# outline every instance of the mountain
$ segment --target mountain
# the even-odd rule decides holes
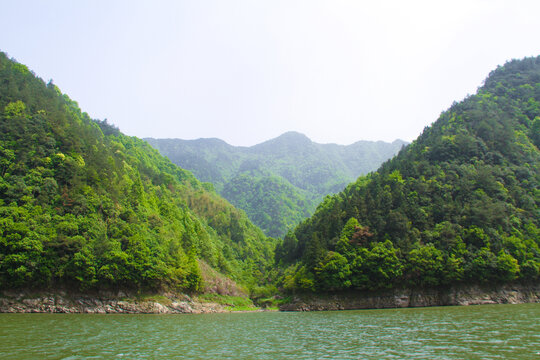
[[[281,285],[290,290],[336,291],[348,289],[369,290],[397,287],[432,287],[466,283],[504,283],[514,281],[538,281],[540,264],[540,57],[511,61],[492,72],[475,94],[452,106],[446,111],[411,144],[373,173],[359,178],[339,193],[324,200],[311,218],[304,221],[279,244],[276,250],[276,259],[284,270]]]
[[[246,211],[249,218],[269,236],[280,237],[304,219],[312,214],[317,204],[327,195],[341,190],[349,183],[361,175],[376,169],[381,163],[396,154],[405,143],[399,139],[392,143],[360,141],[348,146],[314,143],[305,135],[295,132],[288,132],[276,138],[251,147],[238,147],[232,146],[219,139],[182,140],[178,139],[144,139],[176,164],[193,172],[200,180],[214,184],[218,192],[233,204]]]
[[[246,285],[258,283],[272,263],[274,243],[249,221],[244,212],[236,209],[213,191],[211,186],[200,182],[189,172],[173,164],[142,140],[126,136],[105,121],[93,120],[51,82],[46,84],[23,65],[9,59],[4,53],[0,55],[0,288],[75,288],[84,290],[120,288],[142,290],[169,289],[183,291],[201,290],[203,270],[210,267]]]

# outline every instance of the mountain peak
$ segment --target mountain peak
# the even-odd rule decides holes
[[[306,135],[299,132],[293,131],[288,131],[277,137],[276,139],[282,138],[285,139],[298,139],[309,140],[311,141]]]
[[[293,131],[289,131],[273,139],[268,140],[252,147],[254,149],[266,149],[270,147],[273,148],[278,148],[280,147],[289,149],[294,148],[303,147],[312,144],[312,141],[305,135],[301,133]]]

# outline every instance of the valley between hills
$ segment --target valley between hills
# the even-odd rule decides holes
[[[75,312],[165,312],[172,307],[178,312],[248,310],[258,307],[304,310],[354,308],[360,299],[375,297],[387,307],[476,303],[476,298],[491,302],[540,302],[540,57],[512,60],[492,71],[475,94],[453,104],[412,143],[358,142],[348,146],[314,143],[302,134],[292,132],[249,148],[234,147],[217,139],[183,140],[130,138],[106,121],[94,119],[51,82],[46,83],[26,67],[0,52],[0,310],[18,312],[53,312],[71,308]]]
[[[305,135],[295,132],[288,132],[276,138],[251,147],[232,146],[219,139],[184,140],[180,139],[144,139],[151,145],[177,165],[192,172],[200,181],[212,183],[218,193],[238,208],[244,210],[252,222],[264,231],[267,236],[281,238],[306,218],[312,215],[317,205],[328,195],[332,195],[340,191],[360,176],[376,170],[385,161],[395,155],[407,143],[401,140],[396,140],[391,143],[368,141],[359,141],[347,146],[334,144],[320,144],[313,142]]]

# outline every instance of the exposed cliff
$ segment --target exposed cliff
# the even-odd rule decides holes
[[[501,304],[534,303],[540,302],[540,284],[523,285],[519,284],[507,284],[502,286],[481,286],[475,285],[450,287],[446,288],[416,290],[406,289],[394,289],[377,292],[348,292],[316,295],[310,294],[294,296],[291,302],[280,307],[280,311],[311,311],[391,308],[466,305]]]
[[[126,314],[193,314],[227,312],[232,311],[231,306],[205,300],[200,298],[168,293],[158,295],[136,296],[132,294],[105,292],[90,294],[55,292],[31,293],[23,291],[19,292],[4,292],[0,297],[0,313],[84,313],[107,314],[111,313]]]

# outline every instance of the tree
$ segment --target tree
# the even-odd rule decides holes
[[[503,250],[501,250],[498,255],[496,260],[497,272],[497,279],[504,282],[508,282],[516,279],[518,276],[520,268],[516,259],[511,255],[507,253]]]
[[[26,110],[26,105],[22,101],[18,100],[14,102],[11,102],[5,106],[4,111],[4,113],[5,117],[9,119],[13,117],[23,116]]]
[[[403,270],[403,266],[397,255],[398,250],[393,245],[391,241],[388,240],[382,243],[376,243],[370,251],[366,254],[366,258],[362,265],[363,271],[369,277],[369,286],[371,289],[386,288],[391,288],[398,279],[402,276]]]
[[[443,278],[444,261],[442,252],[436,248],[432,243],[419,248],[411,250],[407,259],[408,261],[406,270],[409,283],[414,286],[438,286]]]
[[[323,259],[314,269],[318,286],[321,290],[328,291],[342,290],[351,286],[350,276],[351,274],[350,268],[346,258],[337,252],[329,251]]]

